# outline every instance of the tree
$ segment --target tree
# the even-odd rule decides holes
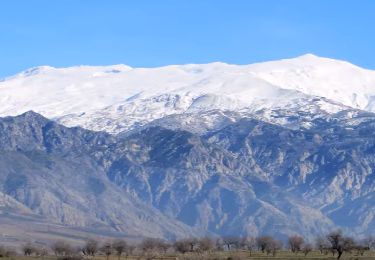
[[[207,237],[202,237],[204,238],[199,239],[197,243],[198,245],[199,250],[202,252],[207,252],[211,251],[214,247],[214,242],[211,238]]]
[[[25,256],[29,256],[35,253],[35,251],[36,251],[34,246],[30,243],[28,243],[22,246],[22,250]]]
[[[225,236],[227,237],[223,237],[223,243],[226,247],[228,251],[230,251],[234,248],[238,249],[240,247],[241,239],[239,237],[231,236]]]
[[[37,248],[35,246],[35,254],[43,259],[48,255],[48,251],[45,247]]]
[[[104,254],[106,256],[106,260],[108,260],[110,256],[113,252],[113,250],[112,243],[108,241],[106,242],[105,242],[101,248],[101,250]]]
[[[269,244],[273,242],[273,238],[269,236],[261,236],[256,239],[256,243],[258,247],[259,250],[263,253],[265,252]]]
[[[188,244],[190,249],[188,250],[191,252],[195,251],[196,248],[198,244],[198,240],[195,238],[187,238],[189,239],[185,239],[185,243],[187,243]]]
[[[146,238],[141,242],[140,247],[141,251],[142,249],[143,255],[144,257],[149,260],[149,259],[153,259],[157,257],[160,253],[161,251],[166,252],[169,247],[169,246],[164,240],[152,238]]]
[[[274,256],[276,256],[278,250],[282,249],[282,242],[277,240],[275,240],[272,238],[268,243],[266,247],[266,249],[267,255],[272,254]]]
[[[331,232],[331,233],[327,235],[327,239],[330,243],[331,244],[330,249],[332,249],[333,253],[333,256],[336,251],[341,250],[341,246],[343,238],[342,233],[339,229],[338,231]],[[339,255],[338,259],[340,257]]]
[[[180,253],[184,254],[190,251],[190,245],[184,240],[178,240],[174,242],[173,246],[176,251]]]
[[[215,245],[215,249],[219,251],[222,251],[223,249],[224,244],[223,243],[223,239],[220,237],[216,239]]]
[[[241,247],[244,248],[244,249],[249,251],[250,255],[250,258],[254,249],[255,251],[256,245],[256,239],[253,237],[244,237],[242,238],[241,239]]]
[[[319,237],[316,238],[315,243],[316,248],[320,251],[321,254],[323,254],[323,251],[327,251],[327,250],[330,246],[329,241],[324,237],[319,236]]]
[[[118,239],[113,242],[113,249],[115,250],[116,254],[117,255],[119,260],[120,260],[122,254],[125,253],[126,253],[126,257],[128,256],[127,252],[128,246],[126,242],[126,241]]]
[[[297,253],[302,250],[301,249],[301,248],[304,242],[304,240],[301,236],[295,235],[288,237],[288,243],[290,248],[293,253]]]
[[[83,254],[89,256],[95,256],[95,255],[98,251],[99,250],[99,246],[98,241],[97,241],[93,239],[88,239],[90,240],[87,240],[84,246],[81,251],[82,251]]]
[[[302,252],[303,252],[306,257],[308,253],[311,252],[313,248],[311,244],[305,244],[302,248]]]
[[[133,252],[135,248],[135,246],[131,245],[127,245],[126,249],[125,247],[125,252],[124,252],[125,254],[126,259],[128,256],[132,255]]]
[[[331,232],[331,233],[327,235],[327,240],[330,242],[331,246],[332,253],[337,252],[338,254],[337,259],[340,259],[344,251],[350,252],[355,246],[355,243],[353,239],[349,237],[344,237],[340,229],[337,231]]]
[[[73,252],[72,248],[69,244],[64,241],[59,240],[61,241],[56,241],[51,247],[52,251],[54,252],[56,256],[68,256],[72,254]]]

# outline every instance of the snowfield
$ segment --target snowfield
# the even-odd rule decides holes
[[[14,76],[7,78],[0,82],[0,116],[18,115],[30,110],[34,111],[68,126],[80,126],[93,130],[103,130],[114,134],[170,115],[189,113],[201,113],[215,109],[219,110],[252,113],[263,111],[263,116],[267,118],[269,111],[281,108],[302,109],[311,106],[326,113],[335,113],[348,107],[375,112],[375,71],[363,69],[347,62],[318,57],[310,54],[295,58],[247,65],[233,65],[221,63],[177,65],[154,68],[134,68],[124,65],[104,66],[100,67],[84,66],[65,68],[56,68],[45,66],[29,69]],[[316,103],[314,97],[326,98]]]

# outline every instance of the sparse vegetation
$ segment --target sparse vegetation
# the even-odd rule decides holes
[[[313,244],[308,242],[312,239],[306,239],[299,235],[292,235],[285,240],[285,244],[271,236],[245,237],[226,236],[221,238],[213,238],[209,237],[180,239],[170,243],[161,239],[151,238],[146,238],[135,244],[119,239],[108,241],[101,241],[89,238],[80,248],[65,241],[56,241],[50,244],[50,250],[41,244],[27,243],[17,249],[0,246],[0,258],[20,260],[33,259],[64,260],[80,260],[84,259],[97,260],[119,260],[123,259],[132,260],[150,260],[154,259],[173,260],[231,260],[254,259],[346,259],[358,260],[375,259],[375,251],[373,251],[374,240],[370,237],[358,241],[351,237],[345,235],[339,230],[316,238]]]

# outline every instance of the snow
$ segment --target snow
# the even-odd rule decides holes
[[[349,63],[342,61],[319,57],[308,54],[296,58],[246,65],[233,65],[222,63],[175,65],[156,68],[134,68],[124,65],[102,66],[81,66],[65,68],[56,68],[44,66],[29,69],[14,76],[7,78],[0,82],[0,116],[16,115],[31,110],[70,126],[78,125],[96,130],[105,130],[111,132],[117,132],[137,123],[143,123],[174,114],[203,112],[212,109],[239,111],[245,109],[252,111],[285,107],[293,107],[298,100],[307,100],[314,96],[324,97],[343,105],[375,112],[375,71],[363,69]],[[329,102],[321,102],[320,109],[330,113],[340,110],[339,106]],[[100,129],[97,128],[98,121],[100,121]]]
[[[344,61],[318,57],[310,54],[292,59],[249,65],[248,68],[256,75],[270,83],[285,89],[291,89],[300,91],[306,94],[324,97],[328,98],[354,108],[363,109],[374,111],[369,105],[375,94],[375,71],[367,70]]]

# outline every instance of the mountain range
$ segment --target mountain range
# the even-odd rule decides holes
[[[136,239],[143,236],[173,239],[182,237],[210,235],[214,236],[271,234],[281,238],[298,233],[309,239],[337,228],[363,236],[375,232],[374,176],[375,152],[375,71],[367,70],[345,62],[307,54],[296,58],[248,65],[233,65],[222,63],[178,65],[155,68],[133,68],[123,65],[97,67],[85,66],[67,68],[39,67],[30,69],[0,81],[0,215],[0,239],[6,241],[45,240],[47,236],[78,239],[93,235],[108,236],[125,236]]]

